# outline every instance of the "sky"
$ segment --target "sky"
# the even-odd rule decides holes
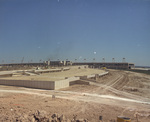
[[[86,58],[86,61],[93,61],[94,57],[96,62],[101,62],[104,57],[105,62],[112,62],[112,58],[114,58],[116,62],[121,62],[124,57],[125,61],[131,63],[135,63],[135,65],[146,66],[150,66],[150,0],[0,0],[0,63],[20,63],[23,58],[25,62],[37,62],[47,60],[65,60],[67,59],[73,61],[77,60],[78,61],[82,61]]]

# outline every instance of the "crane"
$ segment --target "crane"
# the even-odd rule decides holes
[[[22,64],[24,60],[24,56],[21,61]]]

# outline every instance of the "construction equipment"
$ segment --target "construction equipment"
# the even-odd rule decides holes
[[[108,68],[104,67],[101,67],[102,70],[106,70]]]
[[[117,118],[117,122],[131,122],[131,119],[127,117],[119,116]]]

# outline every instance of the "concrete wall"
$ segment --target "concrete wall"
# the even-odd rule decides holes
[[[80,79],[85,80],[87,79],[87,76],[80,76],[79,75]]]
[[[105,72],[97,75],[99,75],[99,77],[109,74],[108,73],[110,72]]]
[[[90,79],[95,79],[108,74],[108,72],[103,72],[105,73],[97,74],[88,75],[82,76],[78,76],[81,77],[79,78],[83,80]]]
[[[32,88],[42,89],[55,90],[63,88],[69,87],[69,83],[73,81],[79,80],[79,77],[72,77],[67,79],[56,81],[35,81],[19,80],[10,80],[0,79],[0,85],[4,85],[15,86],[23,87]]]
[[[87,80],[87,82],[80,80],[76,80],[78,81],[73,81],[69,83],[70,86],[78,84],[89,85],[90,84]]]
[[[32,80],[34,81],[20,80],[12,80],[0,79],[0,85],[18,86],[21,87],[33,88],[42,89],[55,90],[68,87],[71,85],[78,84],[84,84],[88,85],[89,83],[90,82],[86,82],[79,80],[81,79],[85,79],[85,80],[90,78],[94,78],[97,76],[95,75],[102,76],[108,74],[108,72],[105,72],[105,73],[93,75],[83,76],[77,77],[73,77],[62,80],[56,81],[36,81]]]
[[[12,77],[13,74],[3,74],[1,75],[0,76],[1,77]]]
[[[67,87],[69,87],[69,83],[73,81],[79,80],[81,78],[77,77],[72,77],[67,79],[56,81],[55,82],[55,88],[56,90],[59,89]]]
[[[55,82],[53,81],[33,81],[19,80],[6,80],[0,79],[0,85],[3,85],[16,86],[22,87],[33,88],[43,89],[54,90],[55,86]]]
[[[91,75],[87,75],[87,78],[95,78],[95,74]]]

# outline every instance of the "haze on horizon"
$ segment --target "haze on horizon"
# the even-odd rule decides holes
[[[150,66],[150,0],[81,0],[12,0],[0,0],[0,63],[4,63],[16,62],[20,63],[24,56],[24,62],[28,62],[32,60],[34,62],[38,62],[42,59],[43,60],[66,60],[66,59],[74,61],[76,58],[78,62],[86,59],[86,61],[92,61],[94,57],[96,61],[101,61],[104,57],[106,62],[111,62],[114,57],[116,62],[122,62],[122,58],[126,58],[126,61],[130,63],[135,63],[135,65],[146,66]]]

